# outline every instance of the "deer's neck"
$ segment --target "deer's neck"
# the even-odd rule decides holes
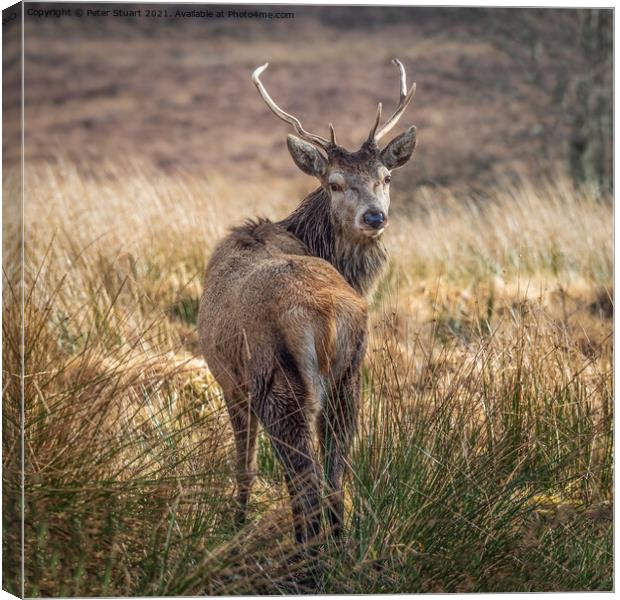
[[[328,194],[322,187],[309,194],[290,215],[279,223],[304,243],[312,254],[331,263],[354,289],[363,295],[369,294],[387,263],[387,251],[378,239],[359,240],[346,236],[344,232],[332,222],[330,207],[330,199]]]

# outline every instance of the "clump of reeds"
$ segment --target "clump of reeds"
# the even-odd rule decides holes
[[[281,474],[265,436],[260,437],[259,478],[251,505],[251,522],[239,532],[233,527],[231,434],[219,391],[197,351],[194,331],[203,270],[211,248],[228,225],[254,213],[278,215],[291,208],[281,197],[272,205],[248,205],[237,189],[233,197],[219,181],[173,180],[140,171],[127,181],[112,166],[89,178],[65,164],[61,169],[33,173],[27,190],[24,299],[25,367],[25,590],[27,596],[152,595],[320,592],[500,591],[610,589],[612,578],[612,249],[610,201],[587,191],[577,192],[562,181],[546,186],[521,185],[490,190],[487,197],[458,201],[448,193],[397,198],[390,243],[393,264],[373,303],[370,346],[363,372],[363,404],[347,482],[346,544],[322,540],[315,559],[300,560],[291,538],[288,504]],[[19,555],[5,550],[19,547],[21,291],[16,256],[5,252],[4,320],[4,381],[5,589],[19,593]]]

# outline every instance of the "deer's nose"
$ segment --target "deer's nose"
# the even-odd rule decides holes
[[[363,219],[364,223],[369,226],[375,229],[380,228],[383,224],[385,220],[385,215],[383,212],[376,210],[369,210],[364,214]]]

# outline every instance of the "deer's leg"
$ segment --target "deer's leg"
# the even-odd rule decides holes
[[[359,400],[359,385],[357,381],[349,380],[338,385],[338,393],[328,399],[319,420],[320,439],[324,465],[325,479],[327,487],[328,517],[330,527],[335,537],[341,536],[344,519],[344,503],[343,478],[352,441],[354,436]]]
[[[236,451],[237,508],[235,515],[235,524],[239,526],[243,525],[246,519],[249,496],[256,477],[257,467],[256,461],[257,441],[257,428],[258,422],[257,417],[250,411],[250,404],[245,396],[239,394],[227,400],[228,411],[233,429]]]
[[[320,505],[320,469],[313,455],[312,442],[313,421],[315,417],[302,381],[294,369],[289,369],[275,376],[270,391],[264,397],[257,399],[255,410],[270,438],[275,451],[284,468],[285,478],[291,501],[296,540],[300,543],[306,543],[319,535],[321,518]]]
[[[343,480],[350,449],[355,433],[360,400],[360,366],[365,344],[363,339],[351,365],[344,376],[338,381],[334,383],[319,417],[318,427],[320,446],[322,452],[328,496],[328,519],[331,530],[335,538],[341,537],[344,520],[344,503]]]

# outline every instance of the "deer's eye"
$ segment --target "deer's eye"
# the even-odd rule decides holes
[[[385,185],[389,185],[392,179],[391,175],[386,175],[384,179],[384,183]]]
[[[330,182],[330,184],[329,185],[331,190],[335,192],[340,192],[344,189],[343,188],[339,183],[335,182]]]

